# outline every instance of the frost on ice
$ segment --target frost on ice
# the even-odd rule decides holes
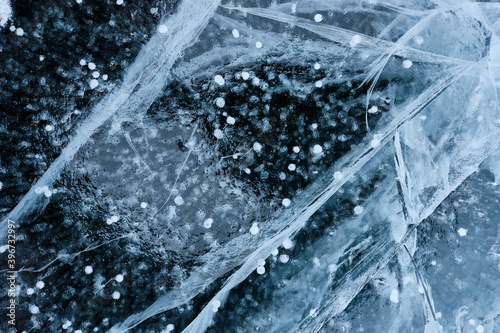
[[[237,2],[202,0],[195,4],[182,0],[162,5],[150,1],[102,3],[87,0],[32,9],[40,14],[28,19],[22,10],[5,11],[6,1],[0,7],[2,30],[1,77],[5,115],[1,128],[2,233],[5,245],[9,219],[19,222],[19,298],[29,316],[21,329],[26,331],[183,332],[419,332],[496,332],[499,315],[500,201],[500,117],[498,97],[500,66],[500,5],[493,3],[425,1],[353,2]]]

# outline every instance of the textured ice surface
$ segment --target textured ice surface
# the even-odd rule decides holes
[[[7,271],[7,219],[16,220],[17,330],[37,332],[485,332],[500,332],[500,113],[498,97],[500,82],[500,5],[496,3],[437,1],[247,1],[187,0],[163,2],[83,1],[60,3],[14,3],[0,2],[0,101],[2,105],[0,187],[2,273]],[[3,319],[0,331],[16,330]],[[2,294],[1,305],[5,308],[10,300]]]

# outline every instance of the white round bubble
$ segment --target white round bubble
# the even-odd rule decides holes
[[[253,235],[255,235],[259,233],[259,229],[257,223],[253,223],[250,229],[250,233]]]
[[[174,203],[179,206],[184,204],[184,201],[182,197],[180,196],[176,196],[174,200]]]
[[[259,142],[255,142],[253,145],[253,150],[257,152],[260,152],[261,151],[263,147],[262,146]]]
[[[225,83],[225,79],[220,75],[215,75],[214,79],[215,83],[216,83],[220,86],[223,86]]]
[[[399,303],[399,293],[397,289],[393,289],[391,292],[390,297],[391,302],[395,303]]]
[[[293,243],[291,239],[290,238],[286,238],[283,242],[282,244],[285,249],[289,249],[293,247]]]
[[[283,254],[279,256],[279,261],[283,263],[287,263],[289,260],[289,256],[285,254]]]
[[[359,35],[355,35],[351,38],[350,45],[351,47],[355,47],[356,46],[362,41],[362,37]]]
[[[223,130],[217,129],[215,129],[214,132],[214,136],[218,139],[222,139],[224,135],[222,131]]]
[[[374,140],[371,140],[370,145],[373,148],[375,148],[379,146],[380,144],[380,140],[376,139],[372,139]]]
[[[89,85],[91,89],[95,89],[99,84],[98,80],[94,79],[90,80],[90,81]]]
[[[225,102],[224,98],[220,97],[218,97],[215,101],[215,102],[217,106],[217,107],[222,108],[225,106]]]
[[[70,321],[66,320],[66,321],[62,326],[63,329],[65,330],[69,328],[72,324]]]
[[[204,224],[205,229],[206,227],[207,229],[211,227],[213,223],[213,219],[211,218],[209,218],[205,220],[203,226]]]
[[[158,29],[159,32],[163,34],[168,32],[168,27],[165,25],[160,25]]]

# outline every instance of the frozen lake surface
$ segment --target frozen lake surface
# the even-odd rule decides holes
[[[15,1],[0,0],[0,262],[3,282],[1,332],[183,332],[187,333],[220,332],[426,332],[500,332],[500,3],[438,0],[343,1],[339,0],[286,1],[148,0],[137,2],[114,0]]]

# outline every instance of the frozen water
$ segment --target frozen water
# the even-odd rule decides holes
[[[500,7],[498,3],[425,1],[352,2],[332,1],[202,1],[140,2],[77,1],[27,4],[0,2],[1,44],[0,60],[2,108],[0,186],[2,253],[7,253],[11,220],[16,222],[17,308],[19,331],[186,332],[496,332],[499,326],[500,212],[500,114],[498,101],[500,66]]]
[[[1,0],[0,3],[0,25],[1,27],[5,27],[12,14],[12,9],[10,5],[10,1],[8,0]]]

